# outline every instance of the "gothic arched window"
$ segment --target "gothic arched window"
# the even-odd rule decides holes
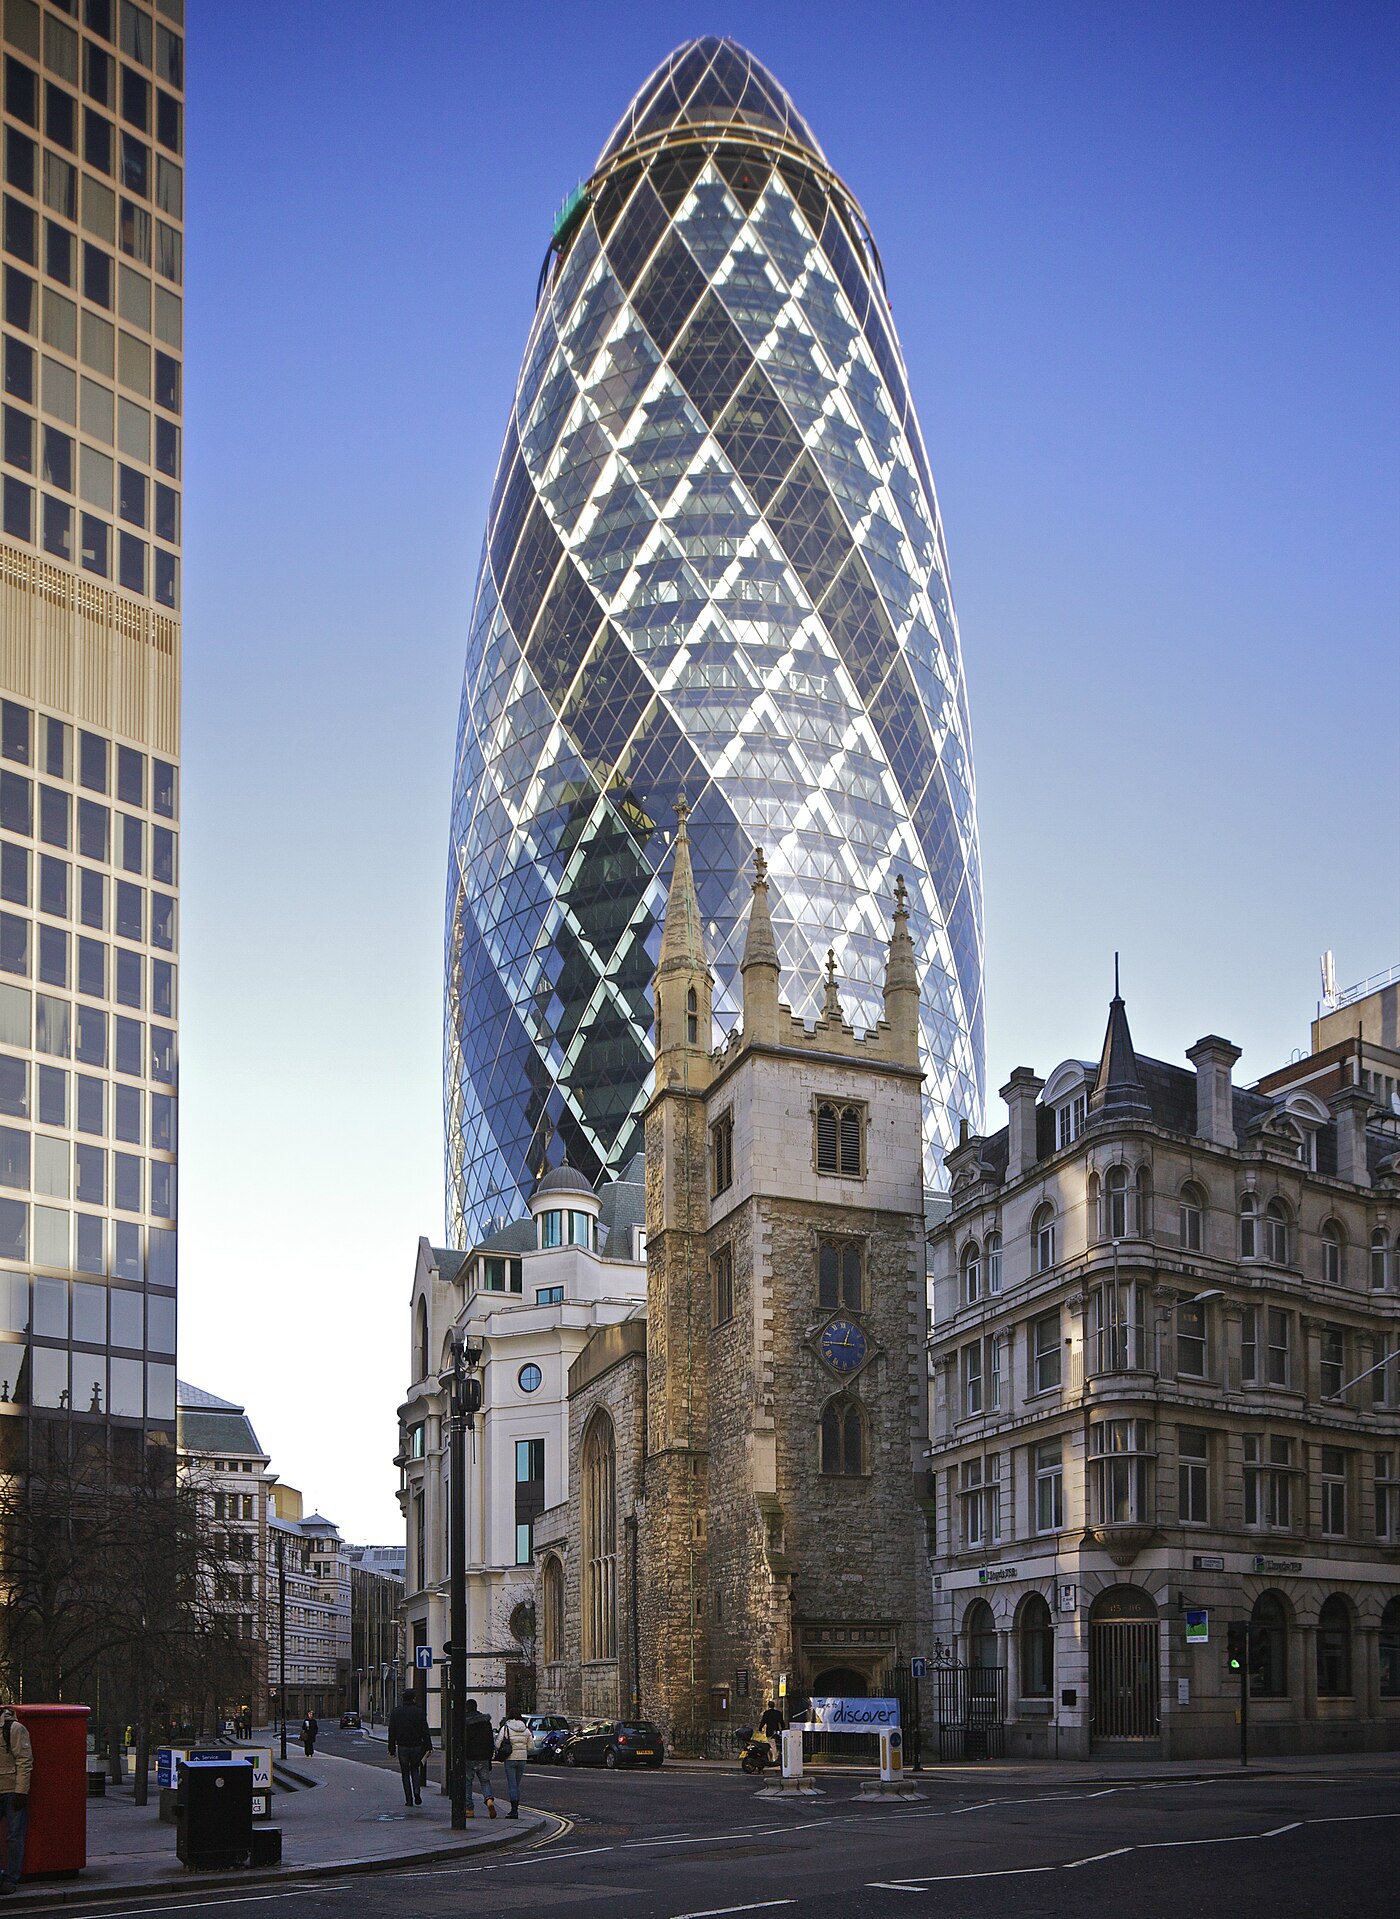
[[[615,1442],[612,1422],[605,1413],[598,1413],[590,1424],[583,1444],[581,1466],[583,1600],[582,1613],[583,1637],[582,1656],[585,1661],[615,1658],[617,1650],[616,1613],[616,1531]]]
[[[865,1471],[865,1425],[861,1408],[852,1401],[836,1401],[826,1406],[821,1419],[821,1470],[823,1474],[838,1476],[859,1476]]]
[[[551,1555],[545,1559],[542,1578],[542,1617],[543,1634],[542,1656],[545,1664],[557,1663],[564,1658],[564,1632],[565,1610],[563,1567],[557,1556]]]
[[[415,1380],[425,1379],[429,1371],[428,1344],[428,1321],[425,1301],[420,1297],[417,1306],[415,1318],[415,1333],[413,1363]]]

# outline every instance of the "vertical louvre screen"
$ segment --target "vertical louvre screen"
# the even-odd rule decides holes
[[[840,1125],[840,1170],[843,1175],[859,1177],[861,1173],[861,1115],[858,1109],[849,1107],[842,1110]]]
[[[838,1138],[837,1115],[834,1107],[823,1105],[817,1111],[817,1166],[819,1171],[838,1172]]]

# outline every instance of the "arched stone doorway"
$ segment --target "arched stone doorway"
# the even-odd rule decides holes
[[[1157,1605],[1148,1593],[1131,1585],[1116,1585],[1099,1594],[1091,1606],[1089,1620],[1091,1735],[1095,1741],[1151,1740],[1159,1737],[1159,1630]]]
[[[866,1676],[852,1668],[844,1667],[832,1667],[823,1670],[815,1676],[812,1682],[811,1691],[813,1697],[838,1697],[855,1698],[868,1696],[869,1689]]]

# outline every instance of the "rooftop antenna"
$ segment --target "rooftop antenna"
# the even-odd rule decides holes
[[[1325,1010],[1330,1011],[1335,1010],[1338,998],[1336,983],[1335,960],[1333,949],[1328,949],[1320,957],[1320,967],[1323,1005]]]

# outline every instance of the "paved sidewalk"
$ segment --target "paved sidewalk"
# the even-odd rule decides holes
[[[349,1870],[372,1870],[410,1861],[465,1854],[541,1837],[558,1829],[558,1820],[522,1806],[520,1820],[488,1819],[478,1799],[475,1817],[462,1834],[451,1831],[449,1803],[432,1779],[420,1810],[404,1807],[398,1773],[326,1754],[307,1759],[299,1750],[288,1760],[298,1775],[318,1782],[302,1790],[274,1793],[272,1824],[283,1830],[283,1861],[280,1868],[197,1874],[185,1870],[175,1855],[175,1826],[160,1823],[155,1785],[148,1807],[136,1808],[131,1784],[108,1788],[106,1796],[88,1800],[88,1866],[76,1880],[26,1881],[5,1909],[81,1903],[134,1892],[204,1891],[220,1887],[241,1887]]]

